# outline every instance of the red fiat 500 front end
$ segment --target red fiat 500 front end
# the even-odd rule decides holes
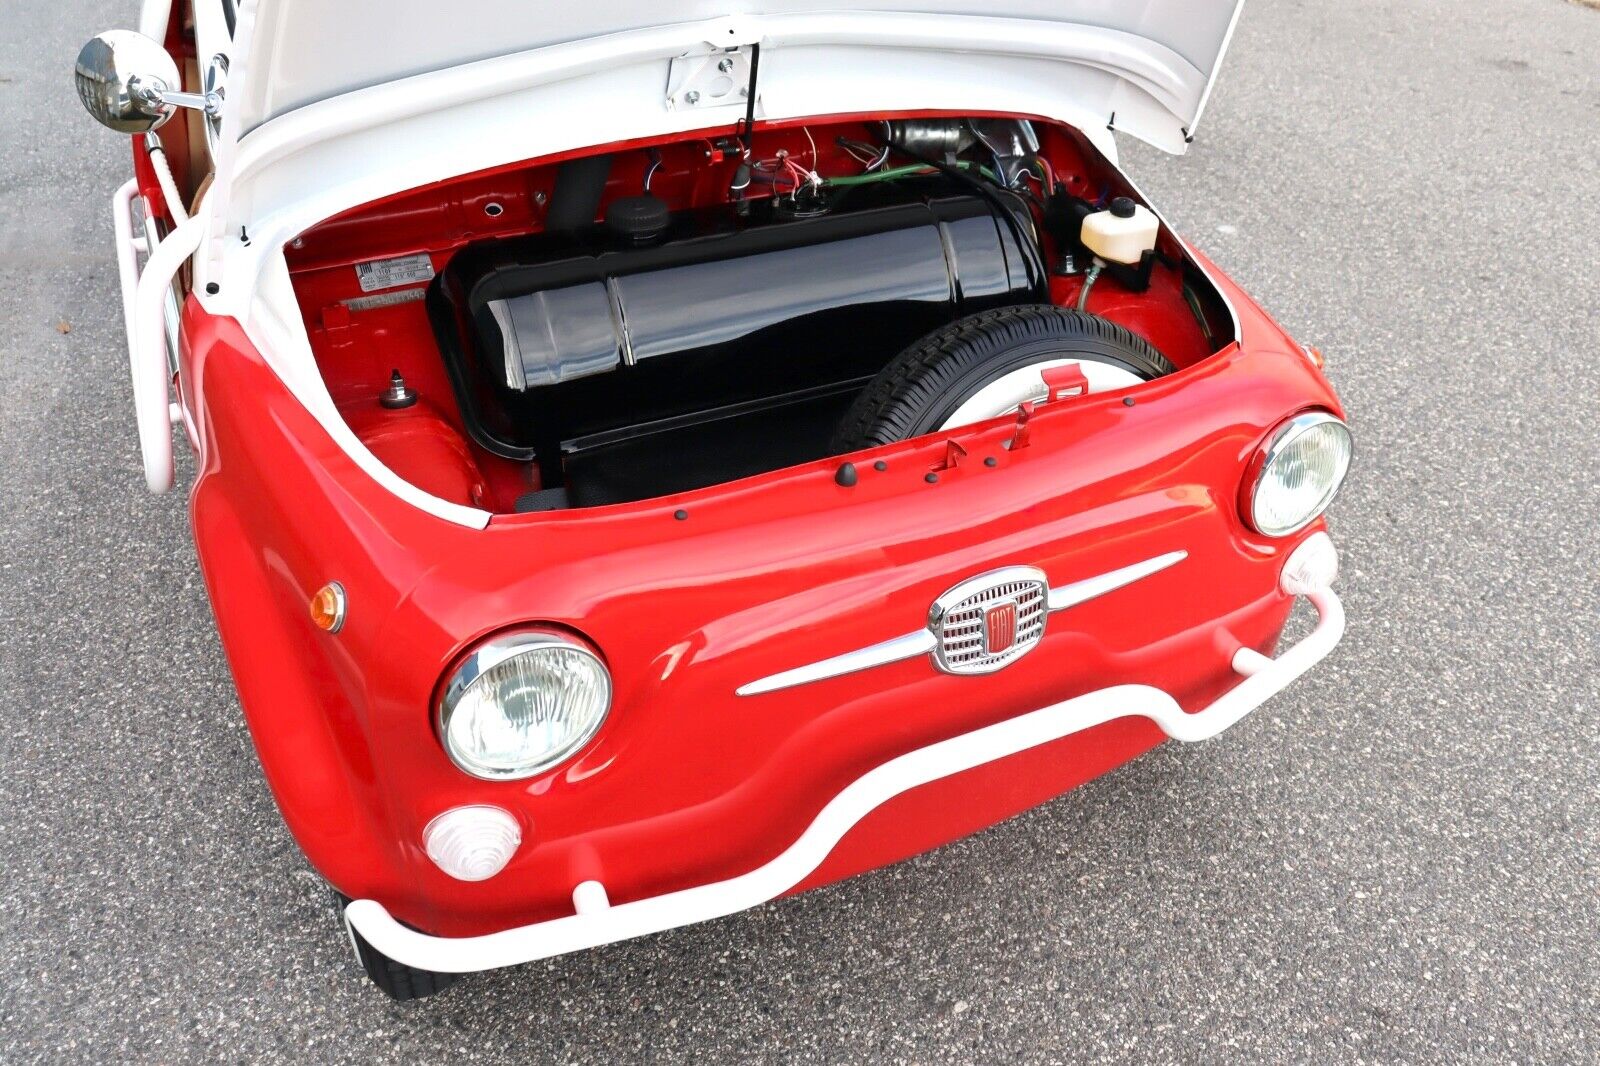
[[[198,555],[261,764],[290,830],[336,893],[363,966],[393,996],[422,996],[468,971],[516,964],[720,916],[906,857],[1029,808],[1172,738],[1191,742],[1225,730],[1328,653],[1343,632],[1334,550],[1321,518],[1348,468],[1351,440],[1316,353],[1297,344],[1174,232],[1116,167],[1113,129],[1181,153],[1204,106],[1238,3],[1063,4],[1012,16],[931,0],[916,14],[853,5],[814,14],[755,3],[741,16],[665,24],[652,4],[498,9],[477,37],[435,4],[152,3],[139,33],[102,34],[79,56],[78,91],[96,118],[136,139],[135,174],[114,203],[145,477],[154,492],[173,486],[172,427],[181,425],[199,459],[190,501]],[[382,18],[398,27],[391,49],[324,52]],[[1313,604],[1317,625],[1291,648],[1276,645],[1298,597]]]
[[[857,480],[843,485],[831,460],[667,499],[590,511],[504,516],[472,531],[425,516],[374,485],[324,436],[232,324],[190,309],[188,381],[205,419],[193,515],[203,568],[260,757],[289,825],[315,866],[351,901],[347,916],[362,941],[408,967],[444,973],[510,964],[709,918],[905,857],[1011,815],[1109,769],[1168,737],[1199,739],[1227,726],[1322,656],[1340,636],[1332,554],[1319,520],[1283,537],[1251,528],[1251,492],[1267,454],[1302,415],[1338,416],[1337,400],[1305,354],[1234,290],[1244,342],[1197,366],[1124,393],[1059,400],[1036,409],[1023,448],[1013,418],[965,434],[953,464],[948,439],[906,441],[852,457]],[[463,769],[444,744],[440,705],[480,649],[531,635],[595,664],[608,694],[580,693],[580,742],[563,762],[511,781]],[[954,589],[994,574],[1011,618],[976,616],[985,672],[952,669],[949,630],[929,613]],[[1295,594],[1311,595],[1322,622],[1302,644],[1269,663]],[[330,582],[344,600],[338,632],[320,631],[306,606]],[[220,414],[247,407],[268,416],[246,420]]]

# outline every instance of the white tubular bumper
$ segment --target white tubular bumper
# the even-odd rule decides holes
[[[198,247],[203,225],[196,219],[187,220],[157,244],[153,232],[148,236],[135,236],[131,206],[139,195],[136,181],[130,180],[116,191],[112,202],[116,249],[138,432],[147,487],[154,493],[169,492],[174,480],[172,428],[176,416],[170,398],[170,373],[167,361],[168,307],[172,281],[181,265]],[[143,272],[139,271],[138,254],[149,254]]]
[[[1170,694],[1148,685],[1125,685],[1102,689],[909,752],[870,771],[835,796],[791,847],[765,865],[731,879],[612,906],[602,883],[587,881],[573,887],[574,915],[484,935],[461,938],[434,937],[403,926],[377,900],[353,900],[345,909],[346,922],[378,951],[403,964],[434,972],[460,973],[520,964],[720,917],[764,903],[793,888],[815,870],[847,832],[877,807],[905,791],[1120,718],[1137,715],[1155,722],[1171,739],[1195,743],[1227,729],[1325,657],[1342,637],[1345,621],[1341,602],[1327,584],[1300,589],[1320,616],[1313,631],[1274,660],[1246,648],[1237,652],[1231,665],[1245,680],[1204,709],[1186,714]],[[1326,534],[1318,532],[1293,554],[1333,553]]]

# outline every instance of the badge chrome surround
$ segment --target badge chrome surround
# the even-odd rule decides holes
[[[988,572],[962,582],[938,598],[930,611],[929,628],[935,639],[932,655],[933,664],[942,672],[958,675],[990,674],[1004,668],[1027,653],[1042,640],[1048,608],[1049,584],[1044,572],[1034,567],[1016,566]]]

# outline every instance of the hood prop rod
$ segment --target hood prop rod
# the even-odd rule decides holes
[[[746,113],[735,133],[743,144],[745,159],[749,159],[752,148],[754,113],[756,105],[760,52],[760,43],[753,43],[751,47],[750,74],[746,94]]]
[[[728,194],[730,201],[734,202],[740,215],[745,215],[749,210],[749,204],[744,196],[752,181],[752,170],[751,166],[754,116],[759,68],[760,44],[755,42],[751,47],[750,76],[746,90],[746,112],[735,129],[735,134],[742,146],[742,155],[731,179]]]

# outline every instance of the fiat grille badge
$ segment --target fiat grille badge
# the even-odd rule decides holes
[[[938,598],[929,613],[929,629],[936,641],[932,653],[934,665],[943,672],[960,675],[993,673],[1011,664],[1038,644],[1044,633],[1049,587],[1043,572],[1033,567],[1017,566],[993,571],[964,581]]]

